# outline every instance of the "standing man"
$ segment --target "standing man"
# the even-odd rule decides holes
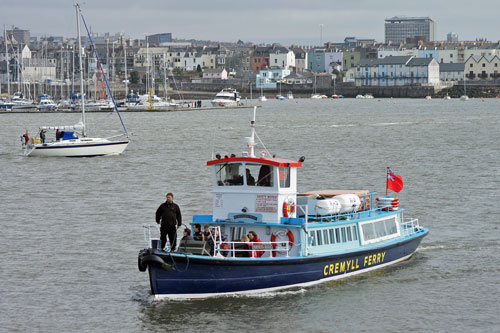
[[[171,193],[167,193],[166,198],[166,202],[160,205],[156,212],[156,222],[161,225],[160,229],[161,235],[161,248],[164,249],[166,244],[166,238],[167,234],[171,245],[170,251],[173,252],[176,247],[176,238],[177,229],[181,226],[182,222],[181,212],[179,206],[173,202],[174,195]]]

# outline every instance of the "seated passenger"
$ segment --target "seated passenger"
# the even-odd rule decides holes
[[[209,225],[204,225],[203,240],[206,241],[207,241],[211,234],[209,229]]]
[[[259,174],[257,184],[259,186],[272,186],[271,181],[272,169],[267,165],[262,165],[259,171]]]
[[[248,235],[249,241],[250,239],[251,244],[258,243],[262,243],[262,242],[258,237],[258,236],[255,231],[250,231]],[[264,251],[260,250],[252,250],[252,257],[261,257],[264,253]],[[253,244],[252,247],[253,249]]]
[[[222,243],[226,240],[224,236],[219,233],[219,228],[215,228],[211,230],[211,235],[207,238],[207,242],[211,249],[211,256],[215,255],[216,245],[218,242],[221,247],[219,250],[223,249],[222,248]],[[221,254],[225,256],[227,255],[227,251],[222,251]]]
[[[193,228],[193,239],[199,241],[204,241],[204,236],[201,231],[201,225],[199,224],[195,224]]]
[[[255,180],[253,176],[251,174],[249,169],[247,167],[246,171],[247,185],[250,186],[254,186],[255,184]]]
[[[183,232],[183,236],[181,240],[185,241],[192,240],[194,239],[191,236],[191,230],[189,228],[185,228]]]
[[[247,235],[243,235],[240,240],[240,241],[245,243],[241,244],[238,244],[238,250],[235,254],[235,256],[240,257],[251,257],[250,244],[249,246],[250,241],[249,237]]]

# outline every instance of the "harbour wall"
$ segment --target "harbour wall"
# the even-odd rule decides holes
[[[492,98],[500,96],[500,82],[472,82],[467,84],[466,90],[462,84],[451,86],[420,86],[416,85],[406,86],[356,86],[346,83],[337,83],[335,87],[331,86],[314,88],[310,85],[294,85],[282,84],[281,88],[263,90],[265,97],[272,98],[279,94],[286,96],[289,91],[296,97],[301,98],[310,97],[313,92],[326,95],[330,97],[334,94],[341,95],[347,98],[353,98],[359,95],[371,94],[376,98],[423,98],[427,96],[440,98],[447,95],[453,98],[457,98],[463,95],[465,90],[469,97],[477,97]],[[260,94],[260,89],[256,88],[253,82],[238,80],[224,83],[197,83],[185,82],[167,88],[168,96],[173,99],[187,101],[213,99],[216,94],[224,88],[231,87],[237,89],[243,98],[257,98]],[[70,89],[63,89],[62,94],[60,88],[54,87],[49,87],[45,89],[38,89],[31,93],[31,98],[35,92],[35,97],[43,93],[48,94],[57,100],[69,98]],[[113,86],[114,97],[118,100],[125,98],[125,85],[117,84]],[[129,85],[129,92],[133,90],[142,94],[146,93],[145,85]],[[163,85],[157,85],[155,94],[161,97],[165,96]],[[1,89],[2,95],[6,95],[7,89],[6,85],[2,85]],[[90,88],[89,97],[94,98],[95,91]],[[15,86],[11,86],[11,93],[19,90]],[[75,86],[75,93],[79,93],[79,86]]]

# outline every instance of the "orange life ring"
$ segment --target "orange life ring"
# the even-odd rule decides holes
[[[283,216],[286,217],[291,217],[295,212],[295,204],[293,201],[287,202],[285,201],[283,204]]]
[[[273,249],[272,254],[273,257],[276,257],[276,249],[277,245],[276,240],[276,235],[273,233],[271,236],[270,240],[272,244]],[[289,240],[289,246],[292,247],[294,246],[294,238],[293,234],[290,229],[286,234]]]

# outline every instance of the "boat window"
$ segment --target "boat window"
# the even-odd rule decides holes
[[[246,184],[249,186],[255,186],[256,184],[256,178],[259,174],[260,169],[262,165],[256,164],[247,163],[245,166],[246,170]]]
[[[290,186],[290,167],[280,167],[279,170],[279,175],[280,187],[283,188],[289,188]]]
[[[243,173],[242,175],[243,169],[241,163],[232,163],[230,164],[226,164],[218,166],[216,175],[217,179],[217,184],[220,186],[228,186],[243,185]]]
[[[273,178],[272,167],[268,165],[261,165],[258,174],[258,179],[256,183],[257,186],[265,186],[272,187],[273,185]]]
[[[352,230],[353,240],[356,241],[358,239],[357,234],[357,230],[356,226],[352,226]]]
[[[340,232],[339,228],[337,228],[335,229],[336,239],[336,243],[340,243],[341,242],[340,239]]]
[[[374,223],[369,223],[362,226],[363,239],[366,241],[366,240],[370,240],[376,238],[375,233],[374,227]]]
[[[326,230],[323,230],[323,238],[325,245],[328,245],[330,243],[329,240],[328,234],[328,230],[324,229]]]
[[[316,232],[317,240],[317,244],[319,245],[323,245],[321,234],[321,230],[317,230]]]
[[[347,228],[346,233],[347,231],[347,241],[352,241],[351,228],[352,227],[347,227],[346,230]]]
[[[397,222],[395,218],[390,218],[392,219],[381,220],[368,223],[364,223],[361,225],[363,237],[363,241],[368,241],[380,238],[391,238],[391,236],[398,234]]]
[[[329,228],[330,243],[333,244],[335,243],[334,230],[332,227],[330,230]]]
[[[315,232],[313,231],[311,231],[309,236],[310,236],[312,246],[316,246],[316,241]]]
[[[346,228],[342,227],[341,229],[342,233],[342,242],[346,242]]]

